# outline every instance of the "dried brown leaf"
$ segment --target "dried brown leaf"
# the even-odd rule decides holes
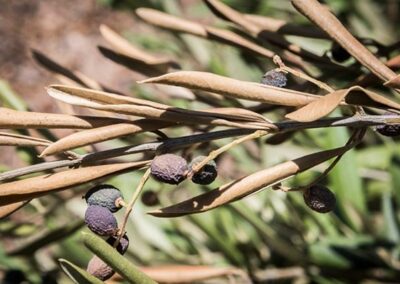
[[[0,145],[3,146],[46,146],[50,144],[52,142],[47,140],[39,138],[29,136],[14,134],[12,133],[0,132]]]
[[[167,29],[191,34],[202,37],[206,37],[207,33],[203,26],[200,24],[187,20],[170,15],[156,10],[147,8],[140,8],[135,10],[135,13],[143,20],[153,25]]]
[[[385,81],[393,79],[396,75],[392,70],[387,67],[347,30],[341,22],[325,7],[315,0],[290,0],[295,8],[323,30],[340,45],[362,64],[378,77]]]
[[[204,38],[213,40],[238,47],[252,52],[259,55],[271,58],[275,55],[275,53],[235,33],[230,31],[209,26],[206,26],[170,15],[156,10],[145,8],[140,8],[135,11],[141,19],[153,25],[174,31],[187,33]]]
[[[103,104],[129,104],[143,106],[153,107],[159,109],[166,109],[170,106],[150,101],[117,94],[89,89],[85,88],[73,87],[61,85],[52,85],[46,89],[50,96],[57,98],[62,98],[61,100],[69,103],[69,99],[71,102],[78,101],[87,102],[85,101],[89,100],[94,103]],[[79,100],[79,98],[85,99],[87,100]]]
[[[232,119],[237,119],[239,118],[244,121],[252,121],[267,122],[265,121],[272,122],[262,115],[252,111],[242,108],[226,107],[224,108],[214,108],[206,110],[203,111],[206,112],[210,112],[216,114],[223,114],[225,118],[226,117],[229,117],[227,116],[232,115]]]
[[[400,75],[397,75],[397,76],[389,80],[384,83],[385,86],[397,89],[400,89]]]
[[[176,217],[191,214],[204,212],[235,201],[264,188],[275,184],[300,172],[304,171],[328,160],[334,157],[342,154],[350,148],[350,146],[346,146],[329,150],[318,152],[276,165],[270,168],[259,171],[237,180],[210,191],[174,205],[150,212],[148,213],[157,217]]]
[[[335,109],[343,100],[349,104],[367,106],[380,108],[400,110],[400,104],[392,101],[382,96],[358,86],[355,86],[348,89],[339,90],[326,95],[299,109],[286,115],[285,117],[300,122],[308,122],[316,120],[327,115]]]
[[[268,58],[272,58],[276,53],[259,45],[235,33],[230,31],[212,27],[206,26],[205,25],[205,29],[207,33],[207,38],[232,45],[237,47],[251,51],[256,54],[264,56]]]
[[[99,83],[92,79],[86,76],[78,71],[69,70],[69,69],[59,64],[39,51],[32,49],[32,54],[35,60],[48,70],[56,73],[68,78],[73,81],[81,85],[89,88],[101,90],[102,88]]]
[[[164,266],[140,267],[140,270],[146,274],[151,278],[157,282],[162,283],[192,283],[206,280],[215,278],[224,277],[231,275],[235,275],[240,276],[245,283],[250,283],[247,276],[244,271],[236,268],[222,267],[201,266],[187,265],[166,265]]]
[[[2,184],[0,184],[0,206],[9,205],[17,202],[24,201],[39,197],[52,192],[58,191],[76,186],[101,178],[111,175],[119,174],[126,171],[142,168],[147,165],[150,161],[141,161],[139,162],[123,163],[85,167],[39,176]]]
[[[271,32],[276,32],[281,34],[290,35],[322,39],[326,39],[328,36],[327,34],[318,28],[311,26],[303,26],[296,24],[292,24],[280,19],[265,16],[249,14],[245,14],[244,17],[249,21],[257,25],[262,29]]]
[[[250,20],[243,14],[237,11],[226,5],[220,1],[216,0],[203,0],[206,4],[214,14],[223,19],[229,21],[238,25],[248,32],[252,36],[260,39],[265,40],[279,47],[312,60],[324,63],[333,64],[330,60],[319,56],[308,51],[303,49],[298,45],[291,43],[285,39],[282,35],[275,32],[272,32],[265,30],[256,23]]]
[[[315,95],[286,89],[263,85],[251,82],[242,81],[205,72],[191,71],[179,71],[148,79],[138,82],[139,83],[154,83],[180,86],[189,88],[218,93],[230,97],[262,102],[272,104],[290,106],[302,106],[307,104],[320,97]]]
[[[41,157],[55,154],[80,147],[100,142],[117,138],[128,135],[148,131],[152,131],[173,125],[171,123],[167,122],[143,119],[129,123],[125,123],[110,125],[78,132],[69,135],[51,144],[41,153]]]
[[[106,25],[100,25],[100,31],[102,35],[110,45],[118,51],[125,55],[129,56],[129,57],[150,65],[168,65],[172,63],[176,64],[174,61],[166,57],[159,55],[154,55],[140,49],[134,46],[128,41],[122,37]]]
[[[105,47],[99,46],[98,48],[102,55],[111,60],[126,67],[127,68],[133,71],[138,72],[146,76],[153,76],[161,74],[167,72],[170,67],[170,63],[166,63],[154,64],[150,65],[144,61],[137,59],[125,54],[109,49]]]
[[[74,116],[62,114],[43,113],[33,112],[17,111],[6,108],[0,108],[0,128],[18,129],[19,128],[56,128],[79,129],[87,129],[112,124],[124,122],[124,120],[120,119],[105,117],[78,116]]]
[[[14,203],[9,204],[4,206],[0,206],[0,220],[7,217],[24,206],[28,203],[29,203],[29,200],[24,200],[26,201],[22,201]]]
[[[144,117],[147,118],[179,123],[184,124],[205,124],[246,128],[257,128],[266,129],[275,128],[271,123],[265,122],[260,122],[258,117],[255,122],[248,122],[249,119],[243,120],[240,115],[236,116],[232,114],[229,115],[215,112],[205,111],[200,111],[188,110],[134,98],[108,93],[81,88],[54,85],[47,89],[49,95],[59,100],[75,105],[101,110]]]

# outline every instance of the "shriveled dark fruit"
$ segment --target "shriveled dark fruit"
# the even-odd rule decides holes
[[[303,193],[304,200],[307,206],[313,210],[321,213],[325,213],[329,212],[333,210],[336,204],[336,199],[334,193],[330,191],[327,187],[320,185],[313,185],[305,190]]]
[[[113,214],[106,208],[101,206],[96,205],[92,205],[87,208],[85,215],[85,222],[90,230],[95,233],[101,236],[112,236],[117,232],[118,228],[117,221]]]
[[[185,159],[177,155],[173,154],[165,154],[156,156],[153,160],[151,164],[151,173],[153,177],[159,181],[170,184],[178,184],[183,181],[186,177],[187,171],[188,171],[188,167],[187,163]]]
[[[333,59],[338,62],[343,62],[349,59],[351,56],[343,47],[335,43],[334,43],[331,48],[331,54]]]
[[[266,72],[263,76],[261,83],[265,85],[277,87],[282,87],[286,86],[287,82],[287,80],[286,73],[285,73],[281,71],[273,70],[269,70],[271,71]]]
[[[105,262],[95,255],[92,258],[89,262],[86,270],[88,273],[101,280],[104,281],[112,277],[115,272],[112,268],[105,263]]]
[[[203,185],[207,185],[213,182],[216,178],[218,174],[216,164],[214,160],[213,160],[211,161],[210,161],[197,172],[192,176],[192,180],[194,183]],[[197,156],[190,164],[190,168],[192,168],[198,164],[207,157],[205,156]]]
[[[126,234],[123,236],[122,236],[119,242],[119,243],[116,248],[119,253],[123,255],[127,250],[129,246],[129,239]],[[111,236],[105,241],[112,246],[114,246],[114,244],[118,237],[116,236]]]
[[[156,192],[152,190],[148,190],[143,193],[142,192],[141,199],[142,203],[147,206],[155,206],[159,204],[160,202],[158,196]]]
[[[112,212],[116,212],[122,207],[119,202],[123,200],[120,190],[111,185],[103,184],[102,185],[98,185],[92,188],[86,193],[84,197],[88,205],[96,205],[108,208]]]
[[[400,124],[392,124],[390,125],[380,125],[376,126],[376,131],[382,135],[392,137],[399,136],[400,134]],[[398,115],[391,112],[385,112],[384,115],[396,116]]]

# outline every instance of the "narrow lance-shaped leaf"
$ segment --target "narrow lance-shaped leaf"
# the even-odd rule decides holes
[[[287,35],[293,35],[305,37],[324,39],[328,38],[328,35],[320,29],[316,27],[310,26],[304,26],[296,24],[292,24],[285,21],[286,20],[278,19],[266,16],[250,14],[245,14],[244,17],[248,20],[252,22],[257,25],[264,30],[271,32],[276,32]]]
[[[157,217],[174,217],[203,212],[210,210],[237,200],[266,187],[270,186],[294,175],[317,165],[334,157],[344,153],[352,146],[346,146],[319,152],[279,164],[270,168],[265,169],[224,185],[220,187],[174,205],[148,213]]]
[[[121,137],[146,131],[152,131],[173,125],[173,123],[143,119],[136,122],[128,123],[115,124],[87,130],[85,130],[71,134],[51,144],[41,153],[40,157],[51,155],[84,146]]]
[[[223,119],[228,119],[240,121],[248,121],[253,122],[268,121],[262,116],[252,111],[235,109],[235,111],[229,111],[233,108],[219,108],[200,111],[195,111],[174,107],[167,105],[146,100],[129,97],[111,93],[75,87],[71,87],[59,85],[52,85],[48,90],[49,95],[55,98],[68,103],[97,108],[112,108],[112,106],[107,106],[107,104],[113,105],[117,109],[119,104],[122,110],[130,111],[134,114],[146,116],[150,118],[161,118],[158,116],[163,115],[163,119],[168,118],[168,114],[186,114],[198,117],[197,120],[203,118],[208,118],[212,116]],[[124,105],[126,104],[136,106],[136,109]]]
[[[102,46],[98,46],[99,50],[103,56],[116,63],[124,66],[130,70],[141,73],[146,76],[154,76],[162,74],[169,70],[169,64],[157,64],[159,65],[152,64],[150,65],[142,60],[135,58],[123,53],[116,51],[110,49]]]
[[[262,102],[276,105],[295,106],[303,106],[313,101],[320,96],[310,94],[291,90],[258,84],[251,82],[242,81],[206,72],[190,71],[179,71],[148,79],[138,82],[141,83],[153,83],[173,85],[218,93],[230,97]]]
[[[22,201],[3,206],[0,206],[0,220],[7,217],[24,206],[28,203],[29,203],[29,200],[25,200],[27,201]]]
[[[259,128],[264,129],[275,128],[270,122],[261,122],[258,116],[255,121],[250,121],[248,116],[244,119],[242,115],[230,114],[228,115],[217,111],[213,113],[211,110],[201,111],[189,110],[170,106],[156,103],[150,101],[124,97],[120,95],[108,93],[81,88],[62,86],[51,86],[48,90],[49,95],[57,99],[71,104],[95,109],[139,116],[152,119],[160,119],[164,121],[175,122],[183,124],[206,124],[222,126],[227,126],[243,128]]]
[[[50,174],[7,183],[0,184],[0,206],[6,205],[42,196],[51,192],[57,191],[83,184],[106,176],[117,174],[130,170],[141,168],[149,163],[149,161],[139,161],[141,162],[123,163],[86,167],[59,172],[54,174]]]
[[[100,31],[105,40],[113,47],[117,50],[126,55],[149,65],[163,65],[167,64],[168,65],[172,63],[176,64],[175,62],[168,58],[164,56],[150,54],[149,52],[140,49],[136,47],[126,39],[122,37],[106,25],[100,25]]]
[[[95,277],[91,275],[83,269],[72,263],[64,259],[60,259],[58,260],[59,262],[61,267],[66,274],[70,277],[72,281],[77,284],[100,284],[104,283],[104,282]]]
[[[0,145],[3,146],[46,146],[50,144],[52,142],[47,140],[29,136],[24,135],[20,135],[12,133],[0,132]]]
[[[392,70],[387,67],[376,57],[361,43],[356,39],[328,9],[315,0],[292,0],[292,3],[295,8],[323,30],[362,64],[377,76],[383,80],[386,81],[393,79],[396,75]]]
[[[111,124],[125,122],[125,120],[115,118],[83,116],[76,116],[61,114],[43,113],[33,112],[17,111],[6,108],[0,108],[0,128],[16,129],[21,128],[56,128],[79,129],[88,129],[94,127],[98,127]]]
[[[91,79],[79,72],[70,70],[63,66],[59,64],[39,51],[33,49],[32,54],[35,60],[37,61],[43,66],[50,71],[61,75],[66,77],[71,80],[83,86],[94,89],[100,90],[103,88],[95,80]]]
[[[126,259],[99,237],[93,234],[83,233],[82,238],[85,245],[86,246],[101,259],[110,266],[130,283],[135,284],[154,284],[158,283],[142,272],[133,264]]]
[[[205,26],[194,22],[176,17],[156,10],[145,8],[140,8],[136,10],[136,14],[142,19],[150,24],[170,30],[180,32],[188,33],[196,36],[213,40],[231,45],[250,51],[254,53],[271,59],[275,54],[275,53],[235,33],[230,31],[209,26]]]
[[[232,275],[241,277],[241,283],[251,283],[244,271],[236,268],[228,267],[218,267],[195,265],[164,265],[162,266],[157,266],[139,267],[140,270],[156,281],[162,283],[191,283],[203,281],[216,278],[231,276]],[[115,281],[119,278],[114,277]]]
[[[286,115],[285,117],[294,120],[302,122],[308,122],[316,120],[331,113],[343,100],[348,104],[357,105],[396,110],[400,110],[400,104],[390,100],[382,96],[358,86],[353,86],[353,87],[346,89],[336,91],[326,95],[297,110]]]
[[[258,25],[252,21],[248,19],[245,15],[237,11],[226,5],[220,1],[216,0],[204,0],[206,4],[214,14],[223,19],[234,23],[238,25],[248,32],[252,36],[266,41],[296,54],[312,60],[332,65],[336,65],[329,60],[323,57],[317,55],[302,48],[298,45],[290,42],[285,39],[281,34],[264,30]]]

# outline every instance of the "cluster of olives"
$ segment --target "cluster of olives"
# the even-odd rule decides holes
[[[183,157],[173,154],[164,154],[155,157],[151,164],[151,173],[154,178],[159,181],[170,184],[178,184],[185,180],[188,174],[192,169],[206,158],[205,156],[199,156],[192,160],[192,161],[189,165]],[[205,185],[212,183],[216,179],[217,175],[217,169],[215,161],[210,161],[198,171],[193,174],[191,180],[195,183]]]
[[[98,185],[89,190],[84,197],[88,205],[85,215],[85,222],[89,229],[96,234],[103,237],[107,237],[107,243],[112,246],[114,245],[118,237],[118,223],[113,213],[117,212],[123,205],[123,198],[121,192],[116,188],[110,185]],[[103,281],[108,279],[115,273],[114,270],[95,255],[88,263],[87,270],[89,273]],[[129,246],[129,238],[125,235],[121,237],[121,238],[116,248],[120,254],[124,254]]]

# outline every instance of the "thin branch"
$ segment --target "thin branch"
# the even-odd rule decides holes
[[[125,214],[124,215],[122,224],[119,230],[119,232],[117,240],[114,244],[115,248],[124,234],[125,233],[125,229],[129,216],[132,211],[134,205],[139,196],[143,189],[145,184],[149,177],[151,172],[151,168],[148,168],[142,177],[131,199],[126,208]]]
[[[273,58],[274,63],[278,65],[280,70],[284,71],[298,77],[310,82],[314,84],[320,88],[325,90],[329,92],[330,93],[335,91],[334,89],[325,83],[318,80],[304,73],[305,72],[298,71],[285,65],[282,60],[277,54]]]
[[[143,152],[153,151],[168,152],[183,148],[193,144],[206,142],[214,140],[250,134],[254,132],[254,129],[229,129],[224,130],[175,138],[171,138],[161,142],[152,142],[145,144],[134,146],[129,146],[87,154],[73,160],[65,160],[46,162],[5,172],[0,174],[0,182],[12,179],[21,176],[38,172],[50,170],[65,167],[75,167],[99,161],[106,159]],[[271,133],[276,133],[288,131],[294,131],[306,129],[328,127],[346,127],[361,128],[371,126],[390,124],[400,124],[400,116],[386,115],[357,115],[350,117],[342,117],[328,118],[305,123],[304,122],[288,121],[278,122],[273,124],[279,129],[271,131]]]
[[[218,156],[224,152],[225,152],[233,147],[246,141],[259,138],[268,134],[270,132],[262,130],[258,130],[246,136],[237,139],[221,147],[216,150],[209,153],[209,155],[200,162],[194,166],[193,167],[188,174],[188,178],[191,178],[194,174],[200,170],[210,161],[214,159]]]

